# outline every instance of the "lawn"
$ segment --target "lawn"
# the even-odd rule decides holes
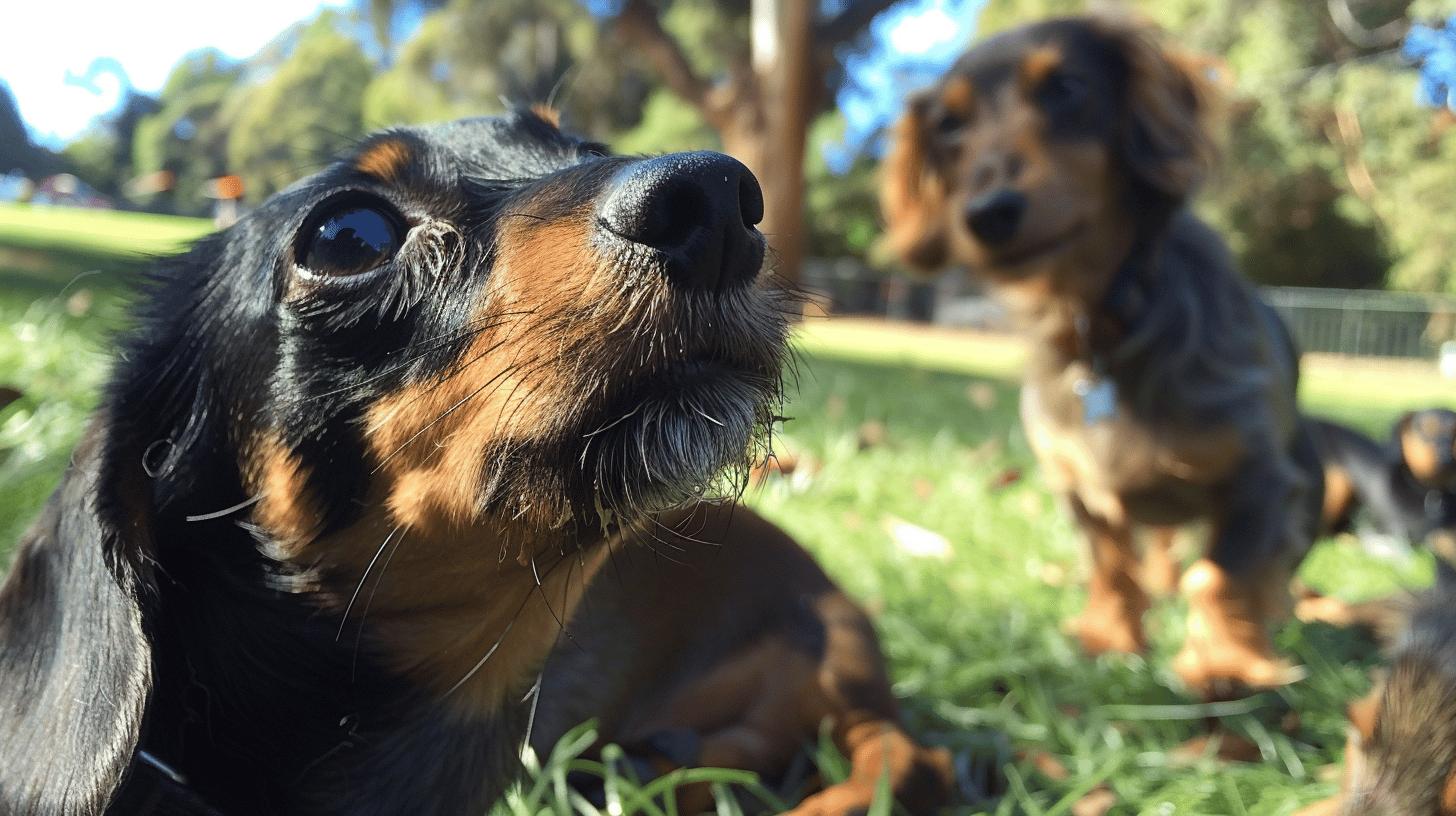
[[[1278,633],[1279,645],[1310,670],[1307,679],[1275,693],[1212,707],[1193,704],[1167,668],[1184,624],[1182,604],[1167,601],[1152,616],[1153,655],[1085,660],[1058,625],[1080,606],[1085,568],[1076,533],[1042,486],[1015,419],[1017,346],[1003,341],[850,321],[813,321],[800,331],[797,389],[779,443],[802,460],[796,472],[751,493],[748,500],[801,539],[875,615],[914,731],[963,754],[993,755],[1003,736],[1010,756],[1007,795],[983,813],[1083,816],[1074,805],[1093,789],[1106,788],[1115,814],[1283,814],[1330,793],[1344,737],[1343,705],[1367,689],[1372,646],[1349,633],[1291,622]],[[199,222],[0,208],[0,384],[18,385],[26,397],[0,414],[0,558],[51,489],[105,374],[106,332],[120,323],[116,287],[139,264],[134,253],[157,251],[206,230]],[[1420,372],[1388,372],[1318,359],[1310,362],[1305,395],[1309,407],[1378,432],[1405,408],[1456,400],[1456,389]],[[1376,560],[1347,540],[1322,542],[1302,568],[1306,582],[1351,599],[1428,582],[1431,564],[1421,555],[1400,563]],[[1214,724],[1262,757],[1257,763],[1220,761],[1215,741],[1202,753],[1179,748]],[[944,537],[950,548],[926,553],[896,542],[905,522]],[[515,797],[516,812],[531,812],[554,796],[549,767],[539,786]]]

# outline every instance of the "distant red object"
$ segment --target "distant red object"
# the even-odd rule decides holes
[[[204,187],[204,195],[210,198],[225,200],[235,200],[243,197],[243,183],[241,177],[234,175],[225,175],[209,180]]]

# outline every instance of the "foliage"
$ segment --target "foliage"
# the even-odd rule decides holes
[[[139,123],[133,149],[134,168],[138,175],[166,170],[174,174],[175,192],[167,208],[180,213],[201,214],[207,211],[207,201],[201,194],[206,180],[228,173],[226,149],[235,111],[227,106],[243,73],[243,66],[231,63],[216,50],[204,50],[186,56],[172,71],[161,93],[162,108]]]
[[[295,48],[271,76],[244,91],[227,142],[227,166],[243,179],[247,200],[257,202],[318,167],[329,157],[363,135],[362,102],[364,90],[373,76],[373,68],[357,41],[342,31],[343,21],[339,15],[325,12],[302,32]]]
[[[570,126],[603,138],[635,124],[650,89],[646,77],[614,47],[612,39],[600,36],[599,24],[577,0],[456,0],[426,17],[415,35],[403,47],[396,63],[372,82],[366,92],[365,113],[368,126],[427,122],[455,116],[481,115],[501,110],[503,104],[555,103]]]
[[[821,257],[867,257],[880,232],[878,213],[878,176],[876,163],[867,156],[861,155],[842,173],[833,172],[826,160],[826,151],[843,142],[847,125],[842,114],[834,112],[821,115],[809,132],[806,162],[806,204],[810,254]]]

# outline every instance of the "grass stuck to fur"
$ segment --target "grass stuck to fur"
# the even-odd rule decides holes
[[[1000,766],[1006,783],[999,799],[957,804],[957,813],[1093,816],[1100,814],[1196,814],[1276,816],[1333,793],[1345,735],[1344,704],[1367,690],[1377,650],[1358,634],[1291,621],[1276,635],[1279,648],[1307,669],[1307,678],[1278,691],[1212,706],[1194,702],[1168,667],[1184,627],[1184,603],[1165,598],[1150,615],[1150,655],[1085,658],[1060,627],[1084,602],[1085,556],[1074,527],[1042,485],[1016,419],[1018,350],[1013,342],[857,321],[815,321],[801,328],[797,389],[776,442],[781,471],[750,492],[746,500],[800,539],[875,617],[912,733],[956,753],[966,795],[983,793],[985,769]],[[0,208],[0,386],[14,386],[24,395],[0,412],[0,562],[53,488],[105,377],[110,331],[121,324],[118,290],[149,245],[136,239],[137,221],[110,243],[101,229],[72,244],[44,225],[45,210],[25,214],[28,239],[6,242],[12,213]],[[843,777],[846,765],[826,739],[806,745],[807,764],[789,780],[758,780],[740,771],[693,770],[655,779],[640,779],[630,762],[609,750],[599,763],[583,757],[596,738],[586,725],[570,734],[548,757],[528,758],[529,777],[498,806],[496,814],[673,814],[669,789],[694,782],[714,787],[720,814],[773,811],[792,801],[816,773],[829,782]],[[1347,373],[1339,360],[1315,359],[1308,364],[1307,407],[1380,435],[1401,410],[1451,400],[1456,388],[1433,377],[1363,368]],[[1372,555],[1350,538],[1321,541],[1300,571],[1306,584],[1353,601],[1430,583],[1432,566],[1425,554]],[[579,774],[601,779],[599,802],[578,794],[568,780]],[[162,244],[204,224],[168,222],[156,231]],[[55,211],[68,230],[85,232],[85,214]]]

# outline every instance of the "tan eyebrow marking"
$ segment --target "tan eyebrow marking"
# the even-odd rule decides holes
[[[1060,49],[1052,45],[1041,45],[1031,50],[1022,61],[1020,68],[1020,77],[1024,87],[1029,89],[1037,86],[1053,71],[1062,64],[1064,57]]]
[[[356,159],[354,165],[359,171],[375,177],[383,182],[394,182],[414,158],[414,153],[410,145],[400,139],[386,138],[368,146]]]
[[[948,81],[942,93],[941,100],[942,104],[946,109],[962,116],[969,116],[974,110],[976,97],[974,84],[967,77],[956,77]]]

